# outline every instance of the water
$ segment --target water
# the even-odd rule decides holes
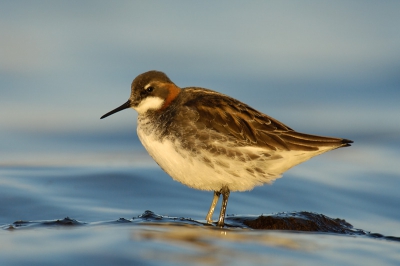
[[[357,166],[357,147],[352,147],[325,154],[291,170],[271,186],[259,187],[250,192],[232,193],[229,201],[226,222],[229,226],[223,229],[205,225],[205,216],[212,198],[212,193],[193,190],[174,181],[142,154],[141,166],[125,166],[116,158],[110,159],[106,165],[98,165],[99,153],[88,166],[65,164],[61,166],[3,166],[0,171],[1,183],[0,199],[1,204],[0,231],[2,245],[0,262],[4,265],[21,265],[27,263],[34,265],[65,263],[108,265],[118,263],[134,263],[147,265],[206,264],[214,265],[227,264],[261,264],[266,261],[279,265],[293,264],[362,265],[397,265],[400,260],[400,247],[399,238],[389,238],[400,236],[400,219],[398,209],[400,198],[397,192],[400,182],[399,176],[375,172],[370,168]],[[279,212],[293,212],[307,211],[345,220],[363,233],[324,233],[266,230],[252,230],[241,222],[246,219],[253,219],[262,214],[266,216]],[[133,151],[128,158],[135,162],[140,155]],[[151,210],[154,214],[146,217],[145,210]],[[102,146],[103,140],[99,140],[98,146]]]
[[[127,264],[150,265],[264,265],[400,265],[400,259],[400,196],[398,192],[400,185],[400,106],[399,53],[400,42],[398,2],[353,2],[251,3],[244,5],[235,1],[202,4],[150,2],[125,2],[113,3],[94,1],[58,3],[9,2],[1,4],[0,12],[2,44],[0,66],[0,265],[106,265]],[[288,171],[271,186],[258,187],[249,192],[231,193],[227,210],[227,227],[221,229],[204,224],[213,193],[193,190],[175,182],[154,163],[137,139],[135,111],[128,110],[101,121],[100,116],[128,100],[130,81],[137,75],[151,69],[164,70],[178,86],[203,86],[232,96],[302,132],[352,139],[355,145],[319,156]],[[343,232],[308,232],[251,229],[243,221],[262,215],[275,218],[300,216],[305,213],[319,217],[338,218],[350,224]]]

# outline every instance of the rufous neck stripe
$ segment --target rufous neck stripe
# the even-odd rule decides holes
[[[169,106],[174,99],[178,96],[181,90],[181,89],[174,84],[170,84],[169,83],[168,88],[169,93],[163,105],[160,110],[161,110]]]

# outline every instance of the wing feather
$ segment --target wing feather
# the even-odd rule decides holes
[[[343,139],[317,136],[299,133],[277,120],[260,112],[241,102],[228,96],[210,90],[194,88],[186,88],[191,96],[184,104],[185,107],[197,113],[195,123],[197,128],[205,128],[212,131],[217,135],[222,136],[238,146],[253,146],[261,147],[267,150],[290,150],[313,151],[317,150],[322,146],[329,146],[334,147],[349,146],[350,141]]]

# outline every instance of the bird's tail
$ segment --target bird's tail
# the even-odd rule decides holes
[[[344,139],[340,138],[319,136],[301,133],[294,131],[281,132],[280,136],[288,146],[289,150],[299,150],[310,151],[322,149],[326,149],[330,150],[338,148],[343,147],[351,146],[352,141],[348,139]]]

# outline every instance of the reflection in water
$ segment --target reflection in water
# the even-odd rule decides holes
[[[134,230],[132,234],[133,241],[160,241],[167,245],[173,246],[172,250],[164,251],[159,251],[148,250],[144,255],[144,259],[150,259],[167,260],[172,262],[187,263],[201,263],[215,265],[220,265],[225,261],[231,260],[237,258],[256,264],[260,263],[269,257],[267,250],[264,246],[307,251],[313,246],[312,242],[307,243],[303,240],[298,241],[282,235],[269,234],[252,232],[248,230],[222,229],[208,226],[202,227],[191,225],[174,225],[170,224],[162,226],[154,224],[144,230]],[[180,249],[185,249],[185,252],[176,251]],[[251,244],[251,247],[246,244]]]
[[[294,249],[300,249],[301,245],[290,239],[278,236],[271,235],[259,234],[246,230],[223,229],[212,227],[199,227],[191,225],[177,225],[167,224],[162,226],[154,224],[153,223],[154,229],[150,230],[151,229],[135,232],[132,237],[161,240],[170,242],[172,241],[178,244],[189,245],[202,248],[209,249],[213,247],[213,244],[207,240],[214,239],[233,242],[246,242],[257,243],[265,245],[276,246]]]

